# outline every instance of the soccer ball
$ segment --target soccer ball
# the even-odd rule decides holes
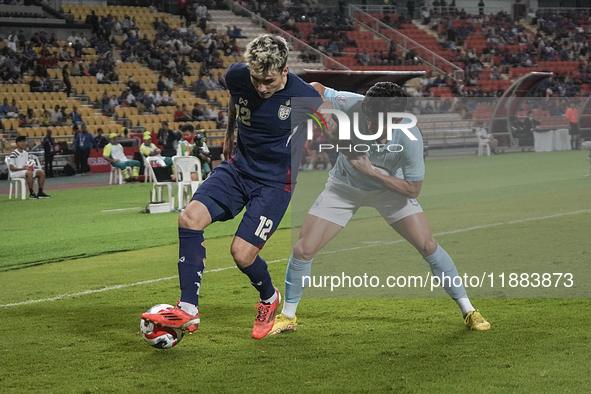
[[[35,160],[31,159],[26,162],[26,166],[32,170],[33,170],[36,164]]]
[[[148,344],[159,349],[166,349],[171,348],[178,344],[183,337],[183,331],[177,328],[165,327],[144,319],[141,319],[140,326],[141,335]],[[172,309],[173,305],[164,304],[160,304],[152,307],[147,310],[146,313],[157,313],[168,309]]]

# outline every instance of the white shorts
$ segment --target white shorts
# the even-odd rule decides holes
[[[423,211],[416,199],[410,199],[390,190],[370,191],[361,190],[348,185],[338,180],[333,177],[329,177],[324,190],[315,201],[308,213],[309,214],[327,220],[340,226],[345,227],[348,222],[358,209],[363,206],[374,207],[386,221],[390,225],[406,217]]]
[[[12,178],[25,178],[25,175],[28,170],[19,170],[21,171],[12,172],[11,175]],[[39,170],[38,169],[34,169],[33,172],[33,178],[35,178],[36,177]]]

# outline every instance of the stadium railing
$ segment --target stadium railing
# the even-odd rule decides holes
[[[351,19],[363,26],[388,39],[392,39],[406,51],[414,50],[417,56],[426,63],[444,73],[449,74],[455,79],[463,79],[464,70],[439,55],[396,30],[369,14],[365,12],[356,5],[350,4],[349,11]]]
[[[292,49],[301,51],[302,50],[310,51],[316,54],[329,69],[348,70],[350,69],[335,59],[328,56],[307,44],[303,41],[298,39],[286,31],[269,22],[261,17],[253,13],[244,7],[230,0],[227,0],[227,4],[230,10],[236,14],[250,17],[256,24],[270,32],[280,36],[287,40]]]

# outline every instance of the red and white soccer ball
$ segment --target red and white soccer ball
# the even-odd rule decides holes
[[[178,344],[183,337],[183,331],[177,328],[165,327],[144,319],[141,319],[140,327],[141,335],[146,342],[153,347],[160,349],[166,349],[171,348]],[[173,309],[173,305],[163,304],[158,304],[148,309],[145,313],[157,313],[164,310]]]
[[[26,166],[30,169],[33,170],[36,164],[35,160],[31,159],[26,162]]]

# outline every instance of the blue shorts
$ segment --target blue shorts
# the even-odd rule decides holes
[[[202,202],[202,198],[206,196],[214,200],[226,213],[220,217],[211,219],[215,221],[224,221],[232,219],[246,207],[246,211],[235,235],[261,249],[270,236],[275,232],[287,209],[291,198],[291,192],[278,188],[265,185],[255,179],[242,175],[230,163],[224,162],[213,170],[211,174],[197,190],[192,199]]]

